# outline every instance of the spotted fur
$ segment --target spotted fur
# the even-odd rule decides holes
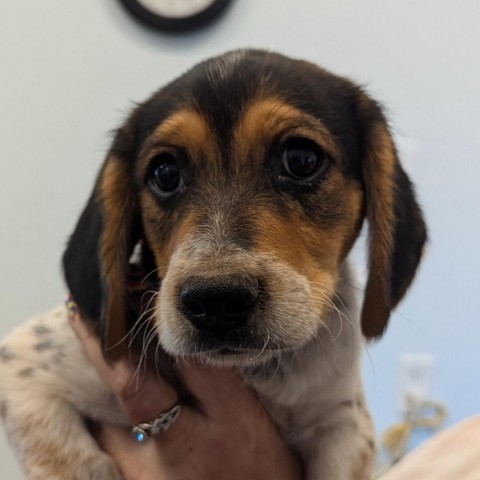
[[[380,106],[359,87],[312,64],[263,51],[240,50],[201,63],[138,106],[118,130],[93,191],[68,244],[63,260],[66,282],[84,320],[90,323],[99,335],[106,357],[112,362],[125,352],[128,336],[148,304],[151,309],[151,329],[166,352],[177,357],[198,356],[211,365],[236,366],[258,394],[288,442],[302,457],[306,479],[365,480],[369,478],[374,448],[372,425],[364,399],[359,370],[362,336],[375,339],[384,333],[391,311],[403,297],[415,274],[427,233],[411,184],[398,160],[393,140]],[[86,429],[84,418],[127,424],[110,392],[102,385],[68,326],[66,309],[62,307],[35,319],[13,332],[0,347],[0,412],[29,479],[117,479],[115,466],[98,448]],[[234,289],[246,291],[251,302],[242,306],[242,322],[226,328],[227,313],[216,320],[215,328],[198,326],[182,295],[190,289],[219,293]],[[322,168],[307,180],[289,177],[282,162],[285,146],[291,140],[308,142],[322,158]],[[366,218],[369,224],[369,275],[361,309],[357,304],[355,282],[347,256]],[[174,194],[166,196],[152,185],[152,172],[160,155],[168,155],[179,166],[182,182]],[[132,282],[129,270],[140,271],[143,282]],[[155,292],[145,301],[145,290]]]

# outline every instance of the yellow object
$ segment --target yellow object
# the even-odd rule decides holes
[[[380,444],[387,452],[390,458],[389,464],[387,468],[383,469],[381,473],[376,475],[374,478],[381,478],[379,475],[383,474],[389,468],[400,460],[406,453],[408,442],[414,429],[438,430],[445,421],[447,415],[446,408],[442,403],[431,400],[419,401],[413,397],[408,400],[408,408],[404,415],[404,420],[389,427],[383,434],[381,438]]]

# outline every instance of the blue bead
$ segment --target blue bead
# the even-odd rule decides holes
[[[145,439],[145,435],[142,433],[138,433],[136,436],[136,438],[137,442],[141,442]]]

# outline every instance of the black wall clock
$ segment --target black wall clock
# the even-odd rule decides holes
[[[219,16],[231,2],[231,0],[120,0],[123,5],[139,20],[149,25],[165,31],[182,31],[192,29],[203,25]]]

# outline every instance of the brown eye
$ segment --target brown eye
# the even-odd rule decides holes
[[[169,153],[165,153],[159,155],[153,159],[152,164],[149,170],[148,181],[152,188],[162,196],[169,196],[177,192],[183,185],[183,181],[180,167],[175,156]]]
[[[285,145],[282,155],[282,164],[285,171],[285,175],[293,179],[303,180],[312,177],[324,167],[328,156],[318,147],[308,140],[297,139],[289,142]]]

